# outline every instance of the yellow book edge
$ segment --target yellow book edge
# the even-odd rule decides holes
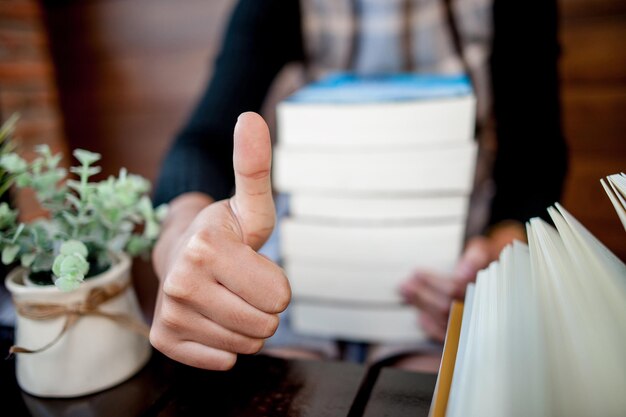
[[[429,414],[429,417],[445,417],[456,359],[460,336],[464,303],[459,301],[454,301],[452,305],[449,317],[442,357],[440,367]]]

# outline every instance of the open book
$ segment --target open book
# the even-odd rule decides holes
[[[479,273],[476,283],[469,286],[466,294],[461,324],[450,323],[449,334],[460,333],[454,362],[443,361],[431,412],[431,416],[626,416],[626,266],[559,204],[548,210],[556,229],[539,219],[533,219],[527,224],[528,245],[517,242],[505,248],[498,260]],[[450,373],[450,365],[454,368],[451,384],[444,377]],[[441,407],[449,391],[448,403]]]

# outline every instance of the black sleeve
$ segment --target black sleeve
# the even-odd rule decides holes
[[[529,2],[512,2],[508,0],[494,0],[494,37],[491,61],[494,108],[498,146],[493,175],[496,188],[489,225],[493,225],[500,221],[509,219],[524,222],[535,216],[547,217],[546,209],[560,198],[567,167],[567,149],[561,128],[557,61],[559,53],[557,22],[557,8],[555,0],[533,0]]]
[[[259,111],[272,81],[283,66],[290,61],[302,59],[303,54],[299,2],[292,0],[241,0],[234,9],[223,42],[220,54],[216,60],[214,74],[190,119],[178,135],[162,163],[154,198],[156,204],[166,202],[185,192],[198,191],[203,192],[218,200],[228,197],[234,188],[232,158],[233,142],[232,137],[234,125],[239,114],[246,111]]]

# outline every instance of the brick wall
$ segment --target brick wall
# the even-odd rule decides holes
[[[0,0],[0,118],[4,121],[12,114],[17,112],[21,116],[16,129],[16,137],[21,151],[28,157],[32,157],[32,149],[35,144],[48,143],[54,151],[65,151],[65,144],[54,79],[54,70],[48,48],[47,33],[43,24],[41,5],[36,0]],[[17,203],[24,217],[29,218],[41,213],[30,194],[20,194],[17,198]]]

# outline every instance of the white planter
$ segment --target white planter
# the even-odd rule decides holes
[[[144,366],[151,354],[151,346],[146,338],[107,318],[90,315],[84,315],[53,345],[42,352],[29,354],[17,353],[16,375],[20,387],[30,394],[46,397],[71,397],[85,395],[109,388],[129,378]],[[84,281],[77,290],[65,293],[53,286],[26,287],[22,281],[27,271],[19,267],[8,274],[5,282],[16,303],[81,304],[93,288],[115,285],[126,285],[130,280],[131,258],[122,254],[115,265],[100,275]],[[56,338],[61,331],[66,320],[65,316],[47,320],[33,320],[17,314],[15,345],[34,350],[44,346]],[[134,290],[131,285],[122,294],[100,305],[99,310],[108,313],[128,315],[140,323],[143,319]]]

